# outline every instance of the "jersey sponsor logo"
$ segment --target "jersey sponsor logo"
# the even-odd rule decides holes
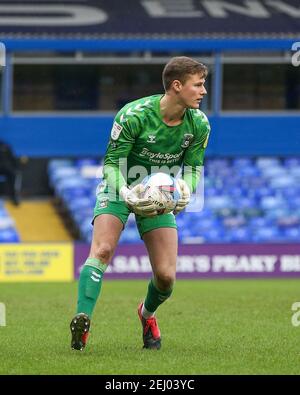
[[[184,134],[184,136],[181,146],[183,148],[187,148],[190,144],[194,136],[195,135],[191,134],[187,133],[188,134]]]
[[[154,135],[148,135],[148,138],[147,143],[156,143],[156,136]]]
[[[112,140],[116,140],[118,139],[123,128],[121,125],[116,122],[114,122],[111,132],[111,136]]]
[[[182,152],[171,154],[173,153],[162,153],[160,152],[156,153],[152,152],[147,148],[143,148],[142,152],[140,152],[139,156],[144,157],[146,156],[147,157],[151,159],[169,160],[174,159],[176,160],[180,158],[182,155],[184,151],[180,151]]]

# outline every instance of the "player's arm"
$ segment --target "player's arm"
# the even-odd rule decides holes
[[[204,158],[209,136],[210,130],[209,122],[205,122],[201,128],[202,133],[201,133],[200,137],[196,138],[192,143],[187,149],[184,156],[183,163],[183,178],[189,187],[191,192],[195,192],[201,176],[204,162]]]
[[[120,193],[121,188],[127,185],[127,183],[122,172],[122,168],[126,175],[126,160],[134,144],[137,133],[137,126],[135,121],[131,116],[131,119],[124,119],[124,116],[120,111],[115,118],[112,128],[109,142],[104,159],[104,167],[103,172],[106,183],[110,189]]]
[[[152,202],[141,197],[143,190],[143,185],[140,184],[131,189],[127,186],[127,182],[124,177],[123,172],[127,177],[127,165],[126,160],[131,150],[139,131],[139,126],[137,121],[132,117],[126,119],[122,113],[118,113],[114,121],[111,133],[109,144],[105,155],[103,172],[106,184],[111,191],[118,192],[130,209],[137,214],[143,216],[155,216],[157,213]]]
[[[182,196],[177,205],[175,211],[174,209],[174,214],[177,214],[184,209],[189,202],[191,193],[195,192],[198,184],[200,180],[202,173],[203,166],[206,147],[207,147],[210,130],[210,126],[208,121],[206,117],[205,117],[200,125],[199,130],[194,139],[192,143],[186,150],[183,161],[182,178],[179,182],[181,189],[181,194]]]

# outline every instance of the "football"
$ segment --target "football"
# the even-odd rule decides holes
[[[155,203],[158,214],[159,215],[165,214],[173,211],[176,205],[178,200],[181,196],[180,192],[180,188],[176,179],[173,177],[165,173],[159,172],[160,173],[155,173],[145,177],[142,183],[145,187],[145,191],[143,196],[151,199]]]

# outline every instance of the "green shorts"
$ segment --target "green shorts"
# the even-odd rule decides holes
[[[103,194],[98,195],[96,203],[94,210],[94,215],[92,223],[93,224],[96,217],[102,214],[110,214],[115,216],[120,219],[123,224],[123,230],[125,226],[128,218],[128,217],[131,212],[129,208],[126,205],[124,201],[120,200],[114,201],[110,201],[106,194],[102,193]],[[135,215],[138,230],[142,239],[143,234],[152,230],[159,228],[166,227],[173,228],[177,228],[175,217],[172,213],[168,213],[150,218]]]

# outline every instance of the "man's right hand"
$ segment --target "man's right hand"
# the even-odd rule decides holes
[[[151,200],[147,198],[143,198],[142,195],[145,190],[144,184],[139,184],[134,187],[130,189],[124,185],[120,190],[120,194],[124,200],[126,204],[130,209],[132,211],[136,214],[145,217],[152,217],[158,214],[154,204]]]

